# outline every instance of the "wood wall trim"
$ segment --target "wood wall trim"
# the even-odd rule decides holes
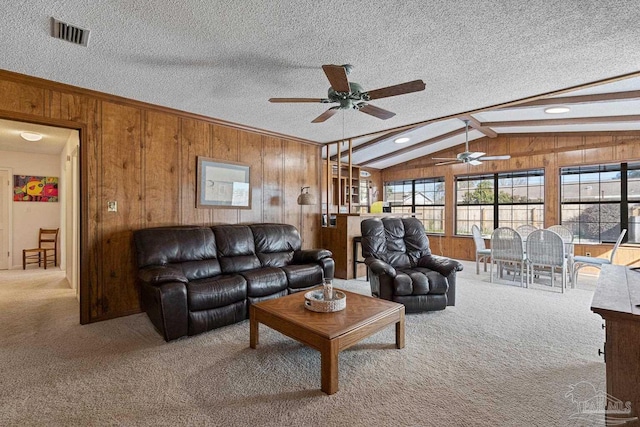
[[[314,145],[324,145],[319,142],[284,134],[224,120],[188,112],[168,107],[157,105],[133,99],[105,93],[94,90],[74,86],[37,77],[30,76],[6,70],[0,69],[0,80],[8,80],[50,90],[88,96],[113,103],[128,105],[147,110],[152,110],[180,116],[182,118],[189,118],[215,124],[272,137],[291,140],[296,142]]]

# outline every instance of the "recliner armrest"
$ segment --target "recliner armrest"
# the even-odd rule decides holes
[[[139,270],[138,277],[141,281],[151,285],[157,285],[169,282],[175,282],[188,283],[188,280],[181,270],[174,267],[166,266],[152,266]]]
[[[395,268],[389,264],[381,260],[371,257],[367,257],[364,262],[368,267],[374,275],[380,275],[385,274],[393,278],[397,275]]]
[[[459,262],[455,260],[445,257],[434,255],[426,255],[419,259],[417,263],[419,267],[423,267],[439,273],[444,276],[448,276],[452,273],[456,271],[463,271],[463,265]]]
[[[293,263],[298,264],[303,264],[317,262],[323,259],[330,258],[332,257],[332,252],[326,249],[309,249],[307,250],[303,250],[295,251],[293,255]]]

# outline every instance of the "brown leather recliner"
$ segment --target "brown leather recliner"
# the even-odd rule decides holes
[[[193,335],[247,319],[249,305],[259,301],[278,297],[305,290],[322,283],[324,278],[333,278],[335,265],[330,251],[323,249],[301,250],[301,238],[296,228],[286,224],[254,224],[250,225],[186,226],[160,227],[134,231],[134,240],[137,252],[138,274],[142,307],[154,325],[167,341],[187,335]]]
[[[381,298],[404,304],[407,312],[415,312],[439,310],[455,305],[456,272],[463,269],[462,264],[453,259],[432,255],[429,245],[429,241],[422,223],[417,218],[373,218],[362,220],[361,225],[363,254],[370,273],[369,277],[372,293]]]

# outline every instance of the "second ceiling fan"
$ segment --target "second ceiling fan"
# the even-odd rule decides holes
[[[484,161],[508,160],[512,157],[508,155],[485,156],[486,153],[482,152],[469,152],[469,140],[468,136],[469,128],[469,120],[462,120],[465,124],[465,151],[459,154],[454,158],[447,158],[433,157],[432,160],[440,160],[443,162],[436,163],[436,166],[452,164],[460,162],[461,163],[467,163],[471,165],[480,165]]]
[[[340,110],[354,109],[378,118],[385,120],[395,116],[393,112],[371,105],[367,101],[425,90],[425,84],[421,79],[369,91],[365,91],[360,84],[348,80],[347,76],[354,67],[349,64],[343,65],[322,65],[323,70],[331,86],[328,91],[328,98],[270,98],[269,101],[273,103],[339,103],[339,105],[330,108],[312,121],[313,124],[323,122],[334,115]]]

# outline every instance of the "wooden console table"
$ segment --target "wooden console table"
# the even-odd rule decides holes
[[[611,265],[603,265],[590,309],[601,316],[605,320],[606,338],[604,349],[604,354],[606,366],[606,383],[608,395],[623,402],[631,402],[631,414],[619,415],[621,417],[640,417],[640,271],[631,270],[625,266]],[[639,420],[623,424],[626,426],[640,426]]]

